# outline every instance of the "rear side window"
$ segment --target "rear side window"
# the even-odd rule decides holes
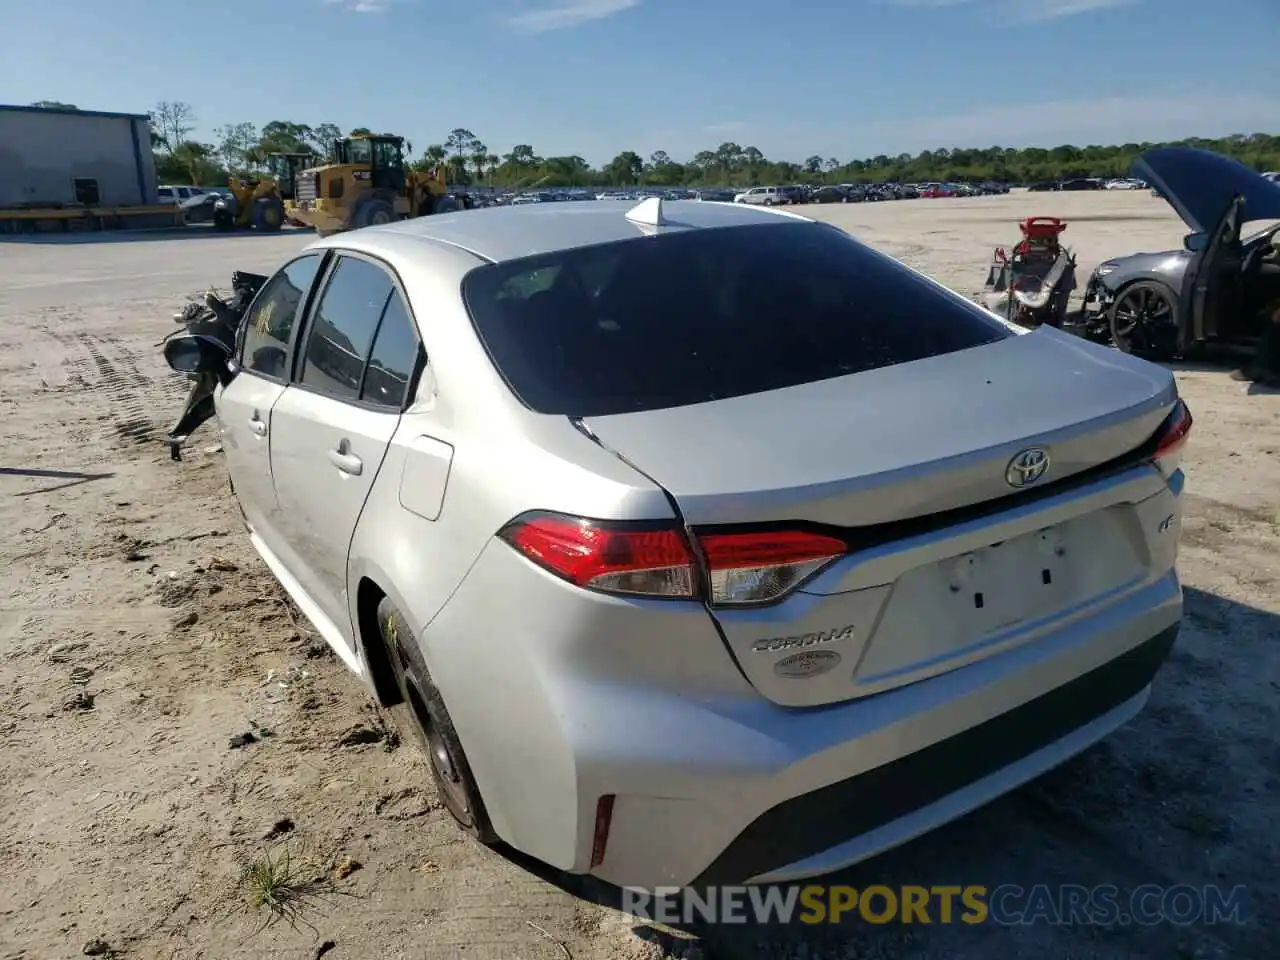
[[[354,400],[359,398],[362,374],[378,324],[393,289],[392,279],[384,269],[368,261],[342,256],[331,273],[317,306],[307,337],[305,357],[299,381],[337,399]]]
[[[401,294],[394,291],[384,311],[372,348],[361,391],[361,401],[399,410],[403,406],[419,355],[419,346],[413,323]]]
[[[560,252],[476,268],[463,279],[463,297],[479,336],[498,371],[525,405],[540,413],[595,416],[680,406],[798,385],[958,351],[1014,335],[992,317],[829,225],[793,222],[679,232]]]

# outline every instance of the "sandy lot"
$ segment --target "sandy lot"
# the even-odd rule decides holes
[[[1266,956],[1274,947],[1264,931],[1280,929],[1278,716],[1280,612],[1280,395],[1232,383],[1221,369],[1191,365],[1177,376],[1199,422],[1186,458],[1189,483],[1182,566],[1188,609],[1183,634],[1144,714],[1104,743],[1053,774],[949,827],[850,871],[837,882],[907,884],[1044,883],[1248,886],[1248,922],[1240,926],[989,927],[919,926],[653,931],[581,896],[581,887],[460,839],[436,802],[425,766],[395,738],[357,686],[287,603],[243,535],[208,428],[175,464],[159,440],[179,407],[185,383],[165,369],[156,346],[180,300],[240,268],[268,271],[306,237],[206,236],[0,244],[0,405],[6,451],[0,466],[0,941],[2,960],[77,956],[92,940],[125,957],[550,958],[1177,957]],[[1177,246],[1184,229],[1161,202],[1141,193],[1080,193],[854,205],[817,210],[967,295],[979,289],[993,245],[1013,242],[1019,215],[1065,215],[1084,270],[1111,254]],[[242,870],[267,850],[328,881],[304,906],[300,924],[262,928],[262,915],[248,909]],[[256,742],[232,749],[229,738],[249,731]]]

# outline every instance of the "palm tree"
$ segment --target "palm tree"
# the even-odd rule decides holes
[[[478,180],[483,180],[489,154],[488,147],[477,139],[470,144],[471,157],[471,161],[476,171]]]
[[[451,179],[465,182],[467,171],[467,160],[465,156],[459,154],[449,158],[446,162],[451,171]]]
[[[488,169],[489,179],[489,186],[492,186],[493,173],[497,167],[501,162],[501,159],[498,155],[490,154],[485,158]]]

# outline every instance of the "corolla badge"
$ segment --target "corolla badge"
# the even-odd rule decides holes
[[[1018,452],[1008,463],[1005,473],[1005,479],[1010,486],[1016,488],[1026,487],[1040,480],[1048,471],[1050,464],[1050,456],[1044,448],[1032,447]]]
[[[800,648],[822,645],[852,638],[855,633],[855,626],[851,624],[823,631],[818,631],[792,636],[766,638],[755,641],[751,648],[754,653],[771,653]]]
[[[782,658],[774,664],[774,671],[780,677],[790,679],[803,679],[813,677],[828,672],[840,663],[841,657],[839,653],[829,650],[817,650],[798,653]]]

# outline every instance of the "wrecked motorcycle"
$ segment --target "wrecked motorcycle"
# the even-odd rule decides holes
[[[1066,222],[1054,217],[1030,217],[1019,223],[1022,239],[1012,250],[1012,257],[1001,247],[996,248],[981,298],[982,304],[988,309],[1023,327],[1034,328],[1046,323],[1061,329],[1066,318],[1070,296],[1076,287],[1076,258],[1071,251],[1060,244],[1059,236],[1067,227]]]
[[[163,339],[160,345],[167,351],[178,335],[195,335],[213,339],[226,351],[228,358],[234,353],[237,334],[245,312],[267,277],[237,270],[232,276],[232,296],[224,300],[211,288],[201,299],[189,302],[173,319],[182,326]],[[190,434],[215,414],[213,395],[218,384],[217,377],[210,373],[187,374],[191,384],[182,413],[166,437],[172,460],[182,460],[181,449]]]

